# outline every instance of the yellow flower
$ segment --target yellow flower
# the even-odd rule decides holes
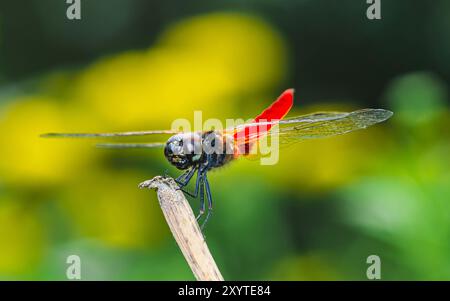
[[[284,42],[279,33],[259,18],[247,15],[234,13],[214,13],[196,17],[182,21],[169,28],[161,37],[160,43],[165,46],[180,49],[201,55],[205,63],[212,64],[229,75],[236,89],[250,92],[271,87],[285,77],[287,52]]]
[[[74,144],[69,141],[53,141],[39,137],[43,132],[62,131],[68,126],[69,121],[64,118],[63,111],[58,108],[54,99],[36,96],[17,99],[3,110],[0,120],[0,162],[0,172],[3,181],[23,185],[32,185],[53,184],[61,180],[75,171],[79,159],[84,157],[78,144]]]
[[[174,25],[167,30],[156,45],[147,51],[139,51],[129,52],[104,59],[92,66],[80,75],[75,85],[74,100],[82,102],[83,106],[98,113],[98,117],[118,129],[127,129],[169,127],[175,118],[185,118],[192,120],[194,110],[202,110],[205,118],[216,117],[232,117],[231,110],[238,96],[243,93],[255,93],[267,89],[280,81],[285,71],[285,50],[283,42],[279,35],[261,20],[243,15],[221,13],[202,16],[186,20]]]

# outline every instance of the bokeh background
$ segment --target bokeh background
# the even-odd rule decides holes
[[[165,160],[161,150],[105,150],[93,148],[92,141],[40,139],[38,135],[44,132],[167,129],[175,118],[193,118],[193,110],[202,110],[204,118],[252,118],[288,87],[296,88],[295,105],[291,116],[321,110],[349,110],[375,106],[396,112],[388,122],[366,130],[334,138],[299,143],[283,150],[277,166],[260,166],[258,161],[244,159],[209,175],[215,200],[215,212],[206,229],[207,241],[226,280],[303,280],[366,279],[367,256],[375,254],[381,257],[383,279],[450,279],[450,161],[449,104],[450,60],[450,1],[382,1],[382,21],[369,21],[366,17],[367,1],[341,0],[154,1],[140,0],[82,0],[81,21],[67,21],[64,0],[0,1],[0,279],[66,279],[66,258],[73,253],[81,257],[82,279],[143,280],[194,280],[164,221],[154,192],[138,190],[137,183],[161,174],[179,175]],[[162,136],[143,141],[164,141],[168,137]],[[197,210],[197,200],[190,203]]]

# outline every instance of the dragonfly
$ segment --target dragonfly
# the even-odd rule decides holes
[[[164,134],[171,135],[166,142],[152,143],[97,143],[97,147],[122,149],[127,148],[163,148],[164,154],[169,163],[184,172],[179,176],[175,180],[181,190],[188,195],[194,198],[199,198],[200,208],[197,217],[197,221],[207,212],[201,227],[203,229],[213,211],[213,197],[207,175],[209,171],[223,166],[241,157],[249,155],[263,137],[278,137],[280,144],[288,144],[308,139],[322,138],[340,135],[366,128],[389,119],[393,115],[392,111],[381,109],[363,109],[350,112],[319,112],[288,118],[284,118],[292,108],[294,97],[294,89],[287,89],[277,99],[250,122],[226,129],[191,132],[183,132],[176,130],[159,130],[101,133],[48,133],[40,136],[50,138],[108,138],[134,136],[149,136],[157,134]],[[190,193],[186,188],[196,173],[196,178],[194,191]],[[205,197],[209,207],[206,209]]]

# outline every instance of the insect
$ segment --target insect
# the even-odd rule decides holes
[[[203,228],[212,213],[213,203],[211,190],[207,175],[208,171],[225,165],[239,157],[248,155],[261,138],[278,135],[280,143],[285,144],[300,141],[306,139],[321,138],[343,134],[364,128],[385,121],[393,115],[391,111],[380,109],[364,109],[351,112],[320,112],[284,119],[293,104],[294,89],[287,89],[275,101],[251,122],[232,128],[221,130],[194,132],[181,132],[170,130],[106,133],[51,133],[40,135],[45,137],[100,138],[132,136],[141,136],[159,134],[168,134],[173,135],[164,143],[102,143],[96,145],[105,148],[164,148],[164,155],[169,162],[178,169],[186,171],[175,180],[183,192],[195,198],[200,197],[200,208],[197,220],[206,212],[205,195],[208,203],[208,211],[201,228]],[[194,192],[192,193],[184,189],[193,177],[197,173]]]

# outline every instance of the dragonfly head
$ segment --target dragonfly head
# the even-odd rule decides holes
[[[181,170],[187,169],[197,163],[201,159],[202,155],[202,138],[199,134],[193,133],[184,133],[180,134],[177,134],[169,138],[166,144],[164,151],[165,156],[169,162],[177,168]]]

